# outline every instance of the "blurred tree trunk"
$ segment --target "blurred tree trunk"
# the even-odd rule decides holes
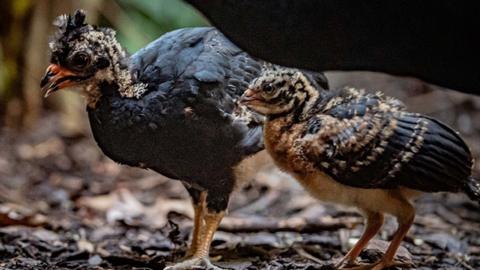
[[[2,122],[8,126],[13,127],[18,127],[23,126],[25,115],[26,117],[28,104],[26,104],[23,88],[24,82],[23,77],[26,73],[25,69],[26,55],[25,50],[33,12],[33,1],[29,0],[21,0],[17,1],[2,1],[2,15],[0,18],[0,24],[2,27],[0,31],[0,43],[2,50],[2,58],[3,66],[1,75],[2,77],[0,92],[0,112],[4,117]]]

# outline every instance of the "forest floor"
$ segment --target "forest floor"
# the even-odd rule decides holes
[[[183,256],[192,226],[192,208],[187,194],[180,183],[148,171],[118,165],[102,155],[91,136],[68,138],[59,135],[59,118],[53,114],[43,118],[34,131],[20,134],[7,131],[0,132],[0,269],[160,269]],[[212,260],[220,266],[237,269],[333,269],[333,262],[341,257],[359,237],[363,228],[361,216],[353,209],[322,204],[309,196],[292,180],[272,167],[259,173],[252,183],[236,192],[231,201],[228,213],[215,236],[211,251]],[[424,196],[416,202],[417,214],[414,224],[398,253],[398,259],[414,263],[416,269],[480,269],[480,207],[460,194],[435,194]],[[376,239],[361,255],[362,262],[373,262],[380,257],[396,227],[395,221],[389,218]],[[479,156],[478,146],[474,155]],[[475,132],[474,137],[480,138]]]

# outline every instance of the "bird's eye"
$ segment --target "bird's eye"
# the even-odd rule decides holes
[[[274,90],[274,88],[272,84],[266,84],[263,89],[265,91],[263,92],[270,93]]]
[[[71,62],[72,64],[73,65],[78,68],[82,68],[86,66],[89,62],[89,58],[87,54],[82,52],[74,55]]]

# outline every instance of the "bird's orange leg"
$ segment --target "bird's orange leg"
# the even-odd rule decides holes
[[[204,216],[206,205],[206,199],[207,193],[204,191],[200,193],[200,194],[198,203],[193,202],[194,214],[194,219],[192,235],[191,243],[190,247],[185,256],[186,259],[191,257],[195,253],[199,246],[202,237],[201,234],[204,224]]]
[[[224,211],[218,212],[210,212],[208,208],[204,216],[204,220],[205,224],[203,227],[202,232],[198,247],[192,257],[208,257],[210,245],[212,241],[214,235],[220,223],[223,218],[225,213]]]
[[[350,251],[336,264],[336,268],[339,269],[344,268],[350,266],[356,265],[355,261],[363,249],[368,243],[376,234],[380,229],[383,224],[384,220],[384,215],[380,213],[376,212],[372,212],[368,211],[366,214],[366,223],[364,231],[361,237]]]
[[[192,252],[191,258],[171,266],[164,269],[169,270],[179,270],[196,269],[199,267],[203,267],[207,269],[218,270],[222,269],[212,264],[209,259],[209,249],[214,235],[225,213],[224,211],[217,212],[211,211],[205,208],[203,211],[203,220],[197,222],[204,224],[200,226],[199,225],[197,233],[194,229],[194,238],[192,241],[192,247],[189,252]],[[195,238],[197,239],[195,242]]]
[[[408,268],[412,267],[412,263],[407,263],[396,261],[394,261],[395,254],[408,231],[413,223],[415,214],[415,210],[411,204],[407,201],[400,197],[400,200],[396,200],[395,207],[396,210],[391,213],[396,216],[399,226],[387,250],[381,260],[377,262],[372,264],[359,266],[350,268],[350,270],[381,270],[392,267]],[[390,203],[394,204],[393,199]]]
[[[405,263],[394,261],[395,254],[404,238],[412,225],[414,220],[415,212],[414,208],[409,203],[408,206],[404,208],[404,212],[401,216],[397,216],[397,220],[399,224],[399,226],[386,252],[383,257],[379,262],[375,264],[372,270],[380,270],[391,267],[398,267],[409,268],[413,266],[409,263]]]

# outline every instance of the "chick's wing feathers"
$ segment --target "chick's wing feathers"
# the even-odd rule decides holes
[[[395,100],[377,95],[366,95],[354,90],[338,93],[321,105],[320,113],[310,118],[305,127],[305,134],[297,143],[306,159],[316,168],[329,174],[333,179],[346,185],[364,188],[390,188],[404,186],[425,191],[457,191],[463,186],[471,170],[471,156],[465,144],[454,131],[437,121],[422,115],[405,112],[402,104]]]
[[[469,148],[456,132],[444,124],[439,121],[423,115],[415,115],[425,123],[425,130],[421,146],[417,150],[414,157],[410,161],[398,174],[398,178],[406,179],[409,175],[408,186],[413,188],[432,192],[441,191],[451,191],[456,192],[464,189],[470,179],[473,161]]]

